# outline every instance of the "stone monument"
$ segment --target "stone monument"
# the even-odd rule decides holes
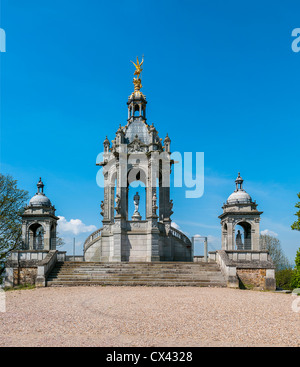
[[[235,182],[236,186],[235,190],[228,198],[222,207],[223,213],[218,217],[221,219],[222,235],[222,249],[214,252],[210,252],[209,256],[211,260],[217,261],[227,281],[227,287],[240,287],[253,288],[267,290],[273,290],[276,288],[275,275],[275,267],[267,250],[262,249],[259,238],[260,234],[259,229],[260,216],[263,212],[257,210],[258,205],[243,188],[243,180],[239,173]],[[237,226],[241,227],[243,231],[243,237],[240,229],[236,230]]]
[[[103,144],[104,150],[102,162],[97,164],[103,168],[104,182],[104,198],[101,208],[103,226],[87,238],[84,245],[84,255],[85,261],[111,262],[132,261],[148,262],[157,261],[193,261],[191,242],[189,238],[179,230],[172,227],[171,219],[173,202],[170,198],[170,171],[173,163],[170,150],[171,140],[167,134],[163,142],[159,137],[158,132],[153,124],[149,125],[146,118],[146,97],[142,92],[141,74],[144,60],[140,63],[137,57],[133,81],[134,89],[127,101],[128,111],[127,122],[125,126],[120,125],[112,142],[106,137]],[[135,180],[141,182],[145,187],[145,203],[146,213],[143,219],[140,213],[139,208],[141,198],[139,193],[135,193],[134,200],[135,209],[131,219],[129,211],[129,193]]]
[[[65,260],[65,252],[60,252],[56,250],[56,244],[57,236],[56,231],[59,218],[55,214],[56,209],[44,192],[44,185],[41,178],[37,184],[37,193],[30,199],[29,204],[25,206],[22,216],[22,240],[20,248],[12,251],[6,262],[5,273],[5,286],[9,287],[24,284],[35,284],[38,286],[45,286],[47,276],[56,262]]]

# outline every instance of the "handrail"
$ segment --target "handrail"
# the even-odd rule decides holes
[[[191,245],[191,241],[184,233],[179,230],[174,228],[174,227],[171,226],[170,228],[170,232],[174,237],[178,238],[184,242],[188,245]]]
[[[89,237],[85,240],[84,245],[84,250],[85,252],[88,248],[89,247],[101,236],[101,231],[104,229],[102,228],[95,230],[90,236],[87,236]]]

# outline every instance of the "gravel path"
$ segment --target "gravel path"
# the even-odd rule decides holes
[[[107,346],[111,347],[134,346],[170,346],[189,347],[200,346],[300,346],[300,313],[294,312],[291,307],[294,298],[289,294],[218,288],[170,287],[72,287],[68,288],[45,288],[6,292],[6,313],[0,313],[0,346]]]

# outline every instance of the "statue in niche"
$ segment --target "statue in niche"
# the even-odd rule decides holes
[[[157,205],[156,206],[157,202],[157,199],[156,192],[154,192],[152,200],[152,211],[153,215],[156,215]]]
[[[135,207],[134,214],[138,214],[139,204],[140,197],[137,191],[136,194],[134,197],[134,205]]]
[[[242,238],[240,230],[238,230],[236,237],[236,243],[237,249],[243,249],[243,245]]]
[[[116,194],[115,202],[116,204],[115,211],[116,209],[117,214],[120,214],[121,206],[121,199],[119,194]]]

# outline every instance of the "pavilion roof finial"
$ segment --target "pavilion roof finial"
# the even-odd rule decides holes
[[[38,183],[37,182],[37,187],[38,189],[37,194],[40,193],[40,189],[42,194],[43,194],[44,185],[41,179],[41,176]]]
[[[243,182],[244,181],[240,175],[240,172],[238,172],[238,176],[236,180],[235,179],[236,186],[236,190],[243,190],[242,186]]]

